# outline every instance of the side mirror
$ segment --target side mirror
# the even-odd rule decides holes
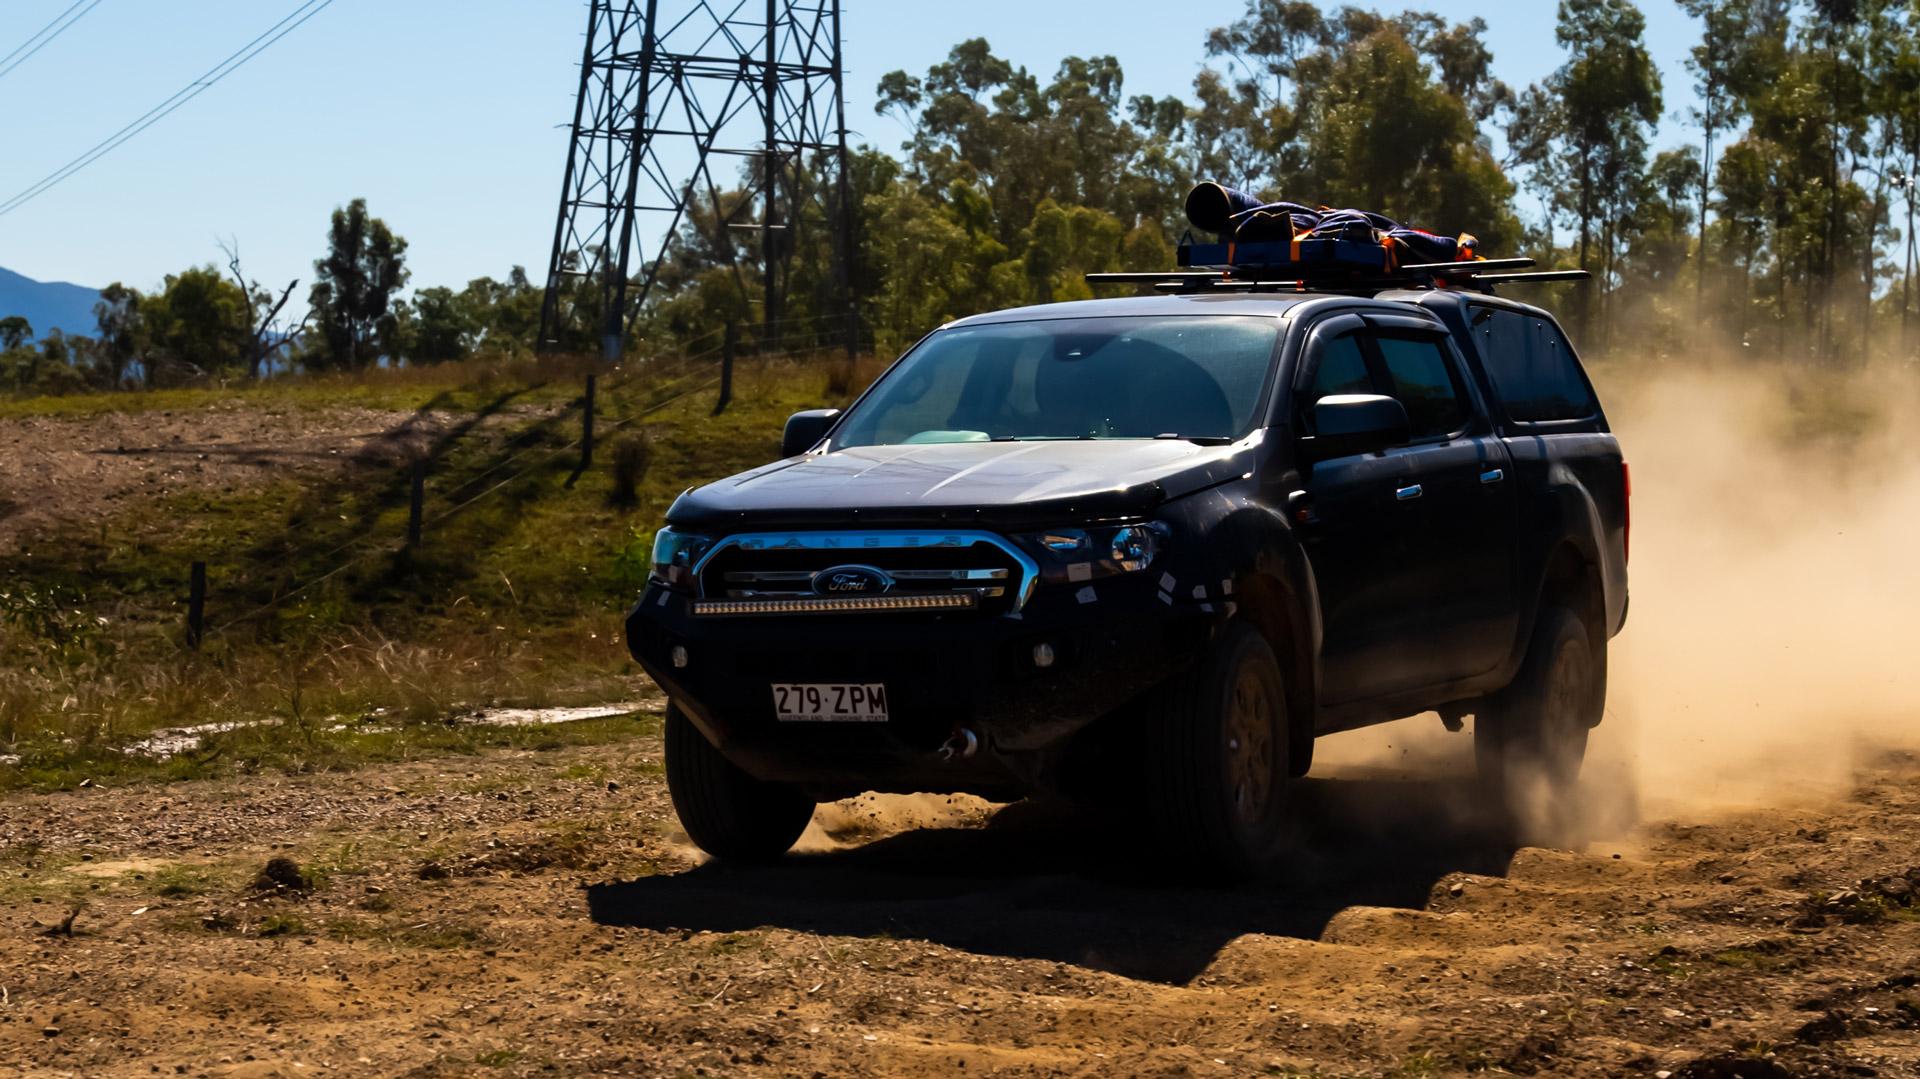
[[[1402,403],[1395,398],[1378,395],[1333,395],[1320,399],[1313,407],[1315,435],[1305,443],[1313,460],[1323,460],[1379,451],[1411,442],[1411,430],[1409,417]]]
[[[842,415],[840,409],[815,409],[794,413],[787,421],[783,433],[781,453],[783,458],[796,456],[804,453],[822,439]]]

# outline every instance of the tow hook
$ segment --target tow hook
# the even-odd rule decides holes
[[[951,761],[957,758],[963,759],[973,757],[979,748],[979,737],[969,728],[959,727],[939,749],[939,756],[942,761]]]

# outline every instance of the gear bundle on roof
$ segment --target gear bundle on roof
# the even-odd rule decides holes
[[[1586,271],[1551,271],[1539,273],[1495,273],[1534,266],[1532,258],[1485,259],[1478,254],[1478,241],[1468,233],[1450,237],[1408,226],[1373,211],[1310,206],[1290,201],[1269,201],[1210,181],[1196,186],[1186,200],[1186,214],[1195,228],[1217,236],[1215,243],[1198,242],[1189,234],[1178,247],[1178,263],[1187,271],[1088,274],[1090,283],[1152,283],[1164,289],[1253,288],[1284,287],[1363,291],[1394,287],[1469,287],[1485,289],[1498,282],[1584,279]]]
[[[1180,264],[1186,266],[1294,266],[1343,267],[1366,272],[1392,274],[1401,266],[1477,259],[1478,240],[1465,232],[1452,238],[1404,225],[1379,213],[1356,209],[1315,208],[1289,201],[1265,202],[1247,193],[1215,183],[1201,183],[1190,193],[1186,206],[1188,218],[1198,228],[1218,235],[1218,244],[1187,243],[1180,247]]]

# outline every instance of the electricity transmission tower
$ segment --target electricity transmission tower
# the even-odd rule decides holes
[[[855,332],[849,273],[851,234],[839,0],[592,0],[571,137],[542,309],[540,347],[553,348],[567,329],[589,319],[598,322],[603,359],[619,357],[629,323],[651,292],[675,233],[689,220],[714,231],[724,258],[733,259],[732,234],[748,230],[758,239],[757,283],[737,261],[732,273],[750,302],[759,292],[762,345],[779,340],[790,261],[813,229],[829,229],[850,350]]]

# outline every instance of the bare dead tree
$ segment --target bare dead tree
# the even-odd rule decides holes
[[[305,319],[297,326],[284,330],[277,330],[279,317],[299,283],[298,277],[289,283],[276,300],[272,292],[244,276],[237,238],[219,242],[220,249],[227,255],[229,272],[248,300],[249,336],[246,357],[250,378],[258,381],[264,367],[275,352],[288,346],[305,326]]]

